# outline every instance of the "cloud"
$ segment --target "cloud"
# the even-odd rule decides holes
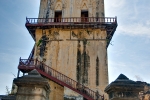
[[[0,77],[1,82],[0,83],[0,93],[1,95],[5,95],[6,93],[6,85],[9,89],[10,91],[12,87],[12,83],[14,76],[10,73],[0,73],[0,76],[5,76],[5,79],[4,77]],[[7,79],[6,80],[6,78],[7,78]]]
[[[143,83],[143,80],[139,75],[135,75],[136,81],[142,81]]]
[[[113,0],[113,2],[110,2],[109,6],[117,8],[122,7],[124,6],[126,2],[124,1],[126,0]]]
[[[118,28],[119,33],[125,34],[133,36],[139,35],[140,36],[146,36],[150,37],[150,27],[149,26],[145,24],[145,25],[141,23],[132,23],[129,25],[130,24],[122,25]],[[148,22],[147,24],[149,24]]]
[[[150,26],[150,20],[147,20],[146,22],[147,23],[145,24]]]
[[[0,62],[1,64],[4,63],[6,64],[2,66],[4,66],[7,67],[11,65],[11,67],[16,67],[17,69],[16,63],[17,65],[19,61],[18,61],[20,56],[27,57],[28,57],[29,53],[28,54],[27,50],[22,49],[18,48],[9,48],[5,49],[7,48],[2,49],[1,47],[0,51],[1,61]],[[25,53],[22,53],[23,52]]]
[[[150,18],[149,8],[150,10],[149,6],[146,6],[148,2],[142,2],[138,0],[135,0],[127,2],[126,0],[113,0],[113,2],[112,2],[109,0],[105,0],[106,16],[117,16],[118,20],[118,25],[117,29],[118,33],[124,34],[132,36],[143,36],[150,37],[150,23],[149,16]]]
[[[125,8],[126,3],[126,0],[113,0],[113,2],[110,0],[105,0],[105,10],[106,16],[110,17],[111,16],[118,16],[118,12],[122,11],[122,14],[126,13],[124,11],[124,10],[126,7]]]

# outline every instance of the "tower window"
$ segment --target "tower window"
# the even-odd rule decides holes
[[[62,15],[62,11],[55,11],[55,18],[54,22],[61,22]]]
[[[88,11],[84,10],[82,11],[81,12],[81,22],[88,22]]]
[[[99,58],[97,56],[96,63],[96,86],[100,85],[99,84]]]

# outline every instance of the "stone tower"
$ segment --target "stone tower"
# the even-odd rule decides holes
[[[26,26],[29,32],[35,41],[35,44],[32,52],[29,57],[29,59],[35,59],[41,62],[63,74],[72,79],[96,92],[96,90],[99,94],[104,95],[104,90],[108,83],[108,73],[107,52],[107,48],[117,27],[117,20],[115,16],[115,18],[109,17],[105,17],[104,10],[104,0],[41,0],[40,4],[39,17],[37,18],[26,18]],[[62,98],[58,98],[58,95],[65,95],[65,97],[80,97],[76,93],[60,84],[59,85],[51,80],[49,82],[51,89],[50,99],[55,100],[62,100]]]

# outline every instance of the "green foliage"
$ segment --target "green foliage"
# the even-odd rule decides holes
[[[37,44],[37,47],[41,44],[42,40],[43,39],[40,39]]]
[[[87,43],[87,39],[85,37],[83,40],[84,45],[88,44]]]

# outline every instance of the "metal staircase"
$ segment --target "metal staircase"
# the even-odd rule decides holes
[[[90,100],[104,100],[104,96],[101,95],[97,92],[95,92],[87,87],[79,83],[72,79],[57,71],[52,68],[51,68],[43,63],[37,60],[29,59],[20,59],[18,67],[19,71],[22,71],[23,73],[27,73],[34,69],[35,69],[43,76],[53,81],[62,86],[64,86],[76,92],[84,97],[85,99]]]

